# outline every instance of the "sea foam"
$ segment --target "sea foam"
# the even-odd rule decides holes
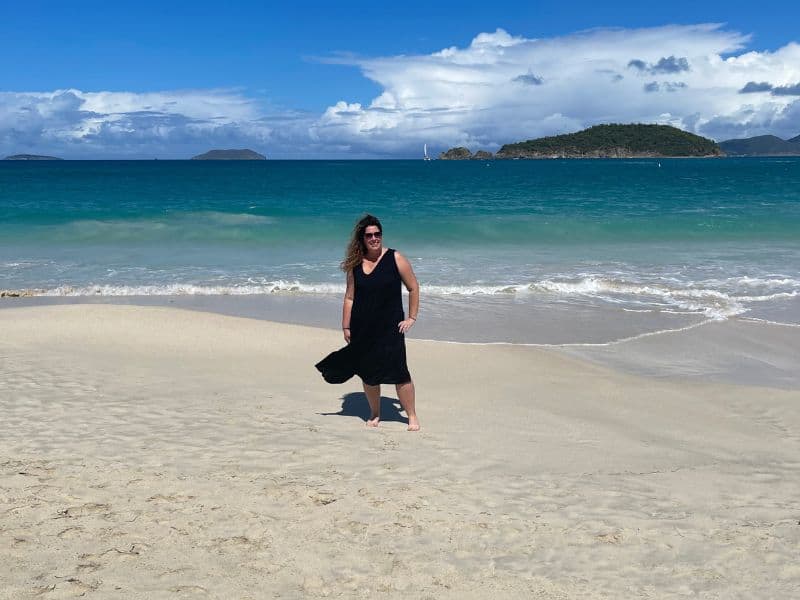
[[[698,314],[714,320],[721,320],[748,312],[751,304],[792,299],[800,296],[800,282],[791,278],[762,279],[742,278],[735,284],[733,278],[725,280],[724,289],[705,287],[710,282],[696,282],[685,284],[675,281],[666,284],[663,279],[656,283],[635,282],[593,275],[579,278],[563,279],[545,279],[537,281],[505,284],[431,285],[421,282],[422,297],[439,297],[442,301],[463,302],[476,297],[491,298],[501,302],[507,300],[541,303],[555,302],[566,303],[575,302],[614,305],[625,311],[660,312],[679,314]],[[343,283],[309,283],[296,280],[266,280],[250,278],[243,282],[223,284],[191,283],[173,283],[138,285],[95,284],[87,285],[62,285],[41,289],[5,290],[4,296],[35,295],[56,297],[123,296],[232,296],[278,294],[305,294],[342,295],[346,289]],[[768,293],[753,294],[754,288]]]

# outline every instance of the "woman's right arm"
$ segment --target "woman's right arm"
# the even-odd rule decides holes
[[[352,270],[348,272],[347,277],[346,290],[344,298],[342,314],[342,327],[345,341],[350,344],[351,335],[350,326],[352,309],[354,297],[354,284],[353,273]]]

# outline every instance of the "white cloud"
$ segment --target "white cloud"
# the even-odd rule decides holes
[[[596,29],[558,38],[528,39],[512,36],[502,30],[478,35],[467,48],[450,48],[428,55],[352,60],[353,64],[384,89],[367,107],[342,101],[328,109],[315,127],[316,138],[380,151],[413,152],[424,142],[439,147],[458,145],[496,150],[503,143],[575,130],[602,122],[665,122],[718,139],[771,132],[787,137],[800,134],[800,124],[792,116],[798,113],[797,96],[776,94],[739,94],[749,81],[766,82],[790,92],[800,80],[800,46],[792,43],[774,52],[741,52],[749,37],[713,24],[636,29]]]
[[[64,155],[71,158],[126,157],[185,157],[189,154],[218,143],[239,144],[247,143],[263,148],[272,141],[273,129],[269,115],[254,101],[235,91],[217,90],[196,90],[143,93],[117,92],[86,92],[70,89],[51,92],[0,92],[0,151],[7,153],[28,152]]]
[[[0,92],[0,152],[36,152],[62,154],[69,157],[185,157],[211,147],[250,147],[277,157],[366,156],[417,156],[424,142],[435,151],[456,145],[494,150],[504,143],[571,131],[602,122],[665,122],[718,140],[769,133],[789,138],[800,133],[800,45],[794,42],[772,52],[744,51],[749,37],[714,24],[633,29],[597,29],[554,38],[529,39],[500,30],[478,34],[467,48],[451,47],[426,55],[336,59],[356,67],[381,87],[381,93],[366,105],[344,97],[319,115],[273,110],[239,90],[195,90],[143,93],[64,90],[41,93]]]

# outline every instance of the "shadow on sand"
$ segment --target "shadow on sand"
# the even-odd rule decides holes
[[[318,413],[323,416],[336,416],[359,417],[365,422],[369,419],[370,414],[369,407],[366,396],[363,392],[352,392],[342,396],[342,406],[340,412],[330,413]],[[408,419],[401,414],[402,407],[397,399],[381,396],[381,422],[388,422],[393,421],[408,424]]]

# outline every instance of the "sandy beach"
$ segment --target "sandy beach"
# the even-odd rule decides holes
[[[699,339],[695,329],[627,349],[591,354],[509,345],[470,345],[408,340],[409,364],[417,384],[422,433],[408,433],[391,385],[384,388],[383,422],[377,431],[363,427],[368,408],[357,380],[335,387],[323,383],[312,364],[343,343],[338,331],[171,308],[110,305],[65,305],[0,309],[0,598],[302,598],[306,597],[467,598],[791,598],[800,587],[800,394],[791,377],[769,387],[767,377],[734,384],[703,377],[703,360],[686,358]],[[762,346],[767,365],[790,373],[800,329],[777,332],[779,361]],[[671,356],[670,366],[692,364],[696,377],[653,377],[660,356]],[[747,325],[714,334],[721,345],[747,334]],[[641,375],[625,366],[642,356]],[[707,341],[698,351],[714,354]]]

